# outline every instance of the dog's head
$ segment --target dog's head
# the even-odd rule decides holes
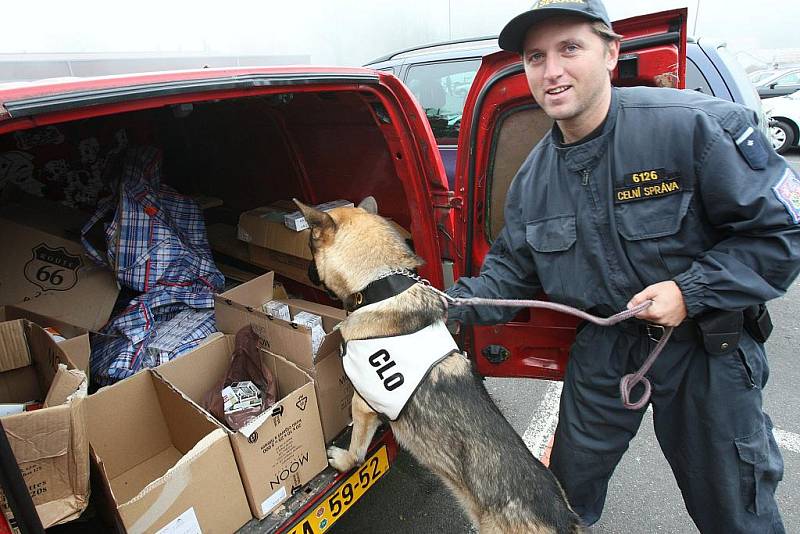
[[[346,304],[347,297],[362,289],[381,274],[392,269],[413,269],[422,264],[422,260],[412,252],[400,234],[383,218],[377,215],[377,203],[372,196],[366,198],[355,208],[336,208],[328,212],[323,212],[294,199],[309,225],[310,231],[309,244],[314,260],[309,271],[310,281],[323,286]]]

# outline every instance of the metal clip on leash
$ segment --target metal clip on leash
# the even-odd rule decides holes
[[[576,308],[552,302],[535,300],[494,299],[476,298],[455,298],[430,286],[450,305],[463,306],[483,305],[515,307],[526,307],[547,309],[572,315],[601,326],[611,326],[633,317],[653,304],[653,300],[648,300],[630,309],[625,310],[607,318],[594,316]],[[663,327],[663,333],[655,347],[639,370],[635,373],[625,375],[620,380],[620,391],[624,407],[631,410],[637,410],[645,406],[649,401],[652,390],[651,384],[645,376],[668,341],[673,331],[673,327]],[[630,398],[634,387],[640,383],[644,386],[644,392],[638,401],[631,402]]]

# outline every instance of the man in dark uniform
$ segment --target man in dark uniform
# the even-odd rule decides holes
[[[638,369],[667,325],[676,329],[650,372],[655,432],[681,490],[690,515],[701,532],[737,533],[785,532],[773,494],[784,469],[769,417],[762,411],[762,390],[769,376],[763,342],[767,334],[763,303],[784,293],[800,269],[800,180],[759,133],[753,113],[741,106],[689,91],[654,88],[612,88],[609,80],[619,55],[619,36],[612,32],[604,6],[597,0],[540,0],[533,8],[510,21],[499,36],[500,47],[521,54],[530,88],[537,103],[555,122],[551,132],[540,141],[522,165],[509,190],[505,208],[505,226],[491,248],[478,277],[461,279],[447,292],[458,297],[531,298],[541,289],[553,300],[606,316],[649,299],[654,303],[635,319],[613,327],[581,325],[566,370],[551,464],[573,507],[589,526],[599,519],[605,502],[608,480],[639,427],[645,409],[628,411],[620,401],[619,378]],[[450,321],[488,324],[508,322],[518,310],[497,307],[450,307]]]

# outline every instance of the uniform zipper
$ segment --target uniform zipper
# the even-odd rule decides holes
[[[589,177],[590,173],[588,169],[581,170],[582,174],[582,185],[584,186],[588,185]]]

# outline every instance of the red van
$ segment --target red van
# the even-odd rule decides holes
[[[390,73],[361,68],[285,67],[207,69],[0,85],[0,198],[6,198],[12,183],[24,189],[26,179],[45,182],[48,170],[35,165],[58,147],[64,173],[81,168],[79,140],[90,137],[111,142],[121,136],[131,145],[149,143],[163,150],[165,181],[183,193],[220,199],[222,206],[207,211],[207,225],[235,225],[240,212],[294,196],[312,203],[344,198],[357,202],[370,194],[376,198],[380,212],[409,231],[415,250],[426,262],[420,274],[437,287],[448,287],[456,278],[477,273],[489,246],[502,227],[505,193],[523,158],[553,124],[531,98],[519,56],[500,51],[485,57],[468,95],[461,125],[454,189],[450,189],[429,121],[408,88]],[[510,324],[466,329],[460,342],[485,376],[530,377],[557,380],[562,377],[576,320],[544,310],[534,315],[523,311]],[[687,10],[679,9],[615,22],[613,29],[624,37],[614,84],[685,87]],[[316,506],[324,501],[344,512],[351,504],[342,493],[352,474],[335,475],[329,468],[289,502],[284,513],[265,520],[264,532],[302,534],[323,532],[312,519]],[[287,276],[281,278],[287,288],[309,300],[328,302],[324,293]],[[13,152],[25,153],[27,173],[18,174],[3,156]],[[397,452],[389,430],[382,431],[374,445],[388,444],[390,463]],[[35,139],[21,150],[20,139]],[[236,268],[246,270],[252,268],[242,262]]]

